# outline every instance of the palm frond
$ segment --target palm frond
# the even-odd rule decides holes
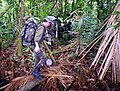
[[[102,61],[101,65],[100,63],[100,68],[98,70],[98,75],[100,80],[102,80],[103,79],[111,64],[112,64],[112,78],[115,83],[118,82],[120,82],[120,27],[119,23],[120,23],[119,21],[120,17],[120,13],[116,13],[118,14],[112,14],[110,18],[109,17],[107,25],[103,34],[103,40],[102,40],[97,53],[95,58],[90,67],[91,68],[93,67],[95,69],[97,67],[98,63]],[[118,0],[118,2],[113,12],[120,12],[120,0]]]

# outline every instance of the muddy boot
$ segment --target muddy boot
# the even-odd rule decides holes
[[[43,64],[39,64],[34,70],[32,73],[33,76],[37,79],[41,80],[44,76],[44,75],[39,74],[39,70],[43,67]]]

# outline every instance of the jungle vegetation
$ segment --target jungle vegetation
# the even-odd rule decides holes
[[[120,0],[0,0],[0,58],[0,87],[6,85],[8,82],[9,84],[8,88],[4,91],[8,91],[10,89],[9,91],[16,91],[9,87],[15,85],[13,89],[20,89],[17,91],[21,91],[22,87],[29,81],[34,79],[30,76],[24,77],[25,74],[29,74],[32,71],[34,63],[34,56],[31,51],[30,48],[26,48],[22,47],[21,40],[21,33],[23,25],[23,16],[30,16],[35,18],[37,22],[42,22],[46,16],[51,15],[55,16],[60,20],[61,26],[71,22],[71,27],[70,31],[76,35],[71,35],[64,33],[62,35],[65,40],[60,41],[56,39],[56,43],[57,47],[48,55],[52,54],[57,62],[53,70],[47,70],[49,74],[48,77],[55,77],[59,75],[62,77],[64,75],[69,82],[69,86],[64,83],[68,83],[65,79],[57,78],[47,81],[47,84],[45,83],[46,79],[42,84],[46,84],[44,88],[41,84],[37,87],[31,87],[32,90],[24,90],[27,91],[36,91],[40,89],[46,89],[47,85],[51,86],[48,91],[51,89],[54,91],[68,91],[72,89],[75,91],[75,83],[79,90],[84,91],[84,90],[89,91],[103,91],[102,89],[105,91],[118,91],[119,87],[120,77],[120,61],[119,63],[120,55],[120,26],[120,10],[119,3],[120,5]],[[24,76],[20,78],[18,80],[19,82],[22,78],[22,82],[16,85],[12,80],[19,76]],[[71,67],[71,72],[63,70],[59,66],[63,65],[65,60],[66,65],[63,69],[65,70]],[[73,76],[70,80],[68,73]],[[56,89],[51,87],[55,85]],[[53,74],[49,73],[54,70]],[[57,73],[58,69],[61,73]],[[41,83],[37,82],[37,85]],[[100,88],[101,85],[103,88]],[[70,65],[74,64],[74,66]],[[74,73],[74,75],[70,72]],[[77,78],[73,78],[75,76]],[[93,76],[92,71],[94,74]],[[3,78],[5,81],[4,83]],[[58,85],[59,82],[59,87]],[[16,81],[17,84],[17,80]]]

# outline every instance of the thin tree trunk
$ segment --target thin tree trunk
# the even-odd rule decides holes
[[[19,5],[20,3],[21,8],[20,9],[20,15],[18,23],[19,21],[19,27],[18,38],[17,51],[18,55],[21,56],[22,54],[22,49],[21,36],[22,24],[22,20],[24,13],[24,5],[22,0],[20,0]]]

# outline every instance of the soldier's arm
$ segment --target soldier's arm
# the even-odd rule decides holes
[[[35,34],[34,41],[36,42],[40,42],[40,41],[42,38],[44,30],[44,27],[42,26],[38,26],[38,27]]]
[[[44,28],[45,27],[41,26],[37,28],[39,29],[36,30],[35,38],[34,36],[35,46],[35,50],[34,48],[35,52],[39,52],[40,51],[39,44],[40,40],[41,41],[43,35],[44,29]]]

